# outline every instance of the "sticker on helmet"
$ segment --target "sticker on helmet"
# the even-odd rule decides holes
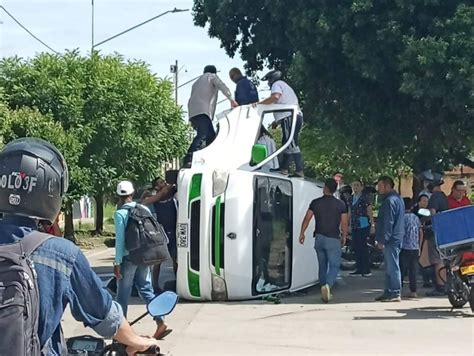
[[[29,194],[37,184],[37,177],[33,176],[29,176],[22,172],[13,172],[8,175],[2,175],[0,178],[0,188],[5,189],[5,188],[9,189],[22,190],[27,191]]]
[[[19,195],[11,194],[10,193],[9,200],[9,204],[12,205],[16,205],[14,206],[20,205],[21,201],[21,197]]]

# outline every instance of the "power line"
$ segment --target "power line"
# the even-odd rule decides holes
[[[59,53],[44,42],[36,36],[26,27],[9,12],[5,9],[5,7],[0,5],[0,8],[16,23],[23,29],[32,37],[50,50],[57,54]]]

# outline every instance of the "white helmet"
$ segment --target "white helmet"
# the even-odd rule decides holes
[[[118,196],[126,196],[133,195],[133,194],[135,191],[133,185],[130,181],[122,181],[117,185],[117,189],[116,192]]]

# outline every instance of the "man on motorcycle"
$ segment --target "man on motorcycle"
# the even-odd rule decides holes
[[[128,346],[127,352],[132,355],[139,351],[143,351],[156,344],[156,340],[136,335],[123,315],[120,305],[113,301],[111,295],[103,288],[100,279],[92,270],[86,258],[79,248],[66,239],[51,238],[43,242],[32,254],[39,292],[39,305],[38,336],[43,355],[61,355],[66,353],[62,335],[61,321],[65,308],[69,305],[74,318],[92,328],[100,335],[106,338],[112,338]],[[0,245],[11,244],[26,237],[37,228],[37,220],[46,220],[53,222],[59,213],[63,199],[68,187],[68,169],[62,154],[52,145],[40,139],[26,138],[10,142],[0,153],[0,211],[5,216],[0,222]],[[0,341],[0,350],[8,349],[8,339]],[[11,355],[16,355],[18,350],[9,350]],[[12,184],[8,184],[8,176]]]

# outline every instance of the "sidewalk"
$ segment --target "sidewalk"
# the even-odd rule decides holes
[[[305,291],[282,297],[280,305],[259,300],[223,303],[199,303],[181,302],[166,320],[170,327],[175,331],[160,343],[163,353],[177,356],[200,355],[315,355],[319,354],[330,355],[469,355],[474,355],[474,322],[469,308],[451,311],[447,298],[424,298],[396,303],[377,303],[372,300],[380,294],[383,283],[383,271],[376,271],[372,278],[350,277],[343,271],[344,286],[336,287],[334,291],[335,299],[331,304],[323,304],[320,300],[319,289],[315,287]],[[67,337],[91,332],[72,320],[71,315],[65,315],[63,327]],[[96,267],[106,267],[111,265],[109,251],[90,257]],[[145,319],[134,327],[139,334],[150,334],[154,327],[151,317]],[[130,318],[138,317],[145,309],[144,305],[135,297],[129,310]],[[425,294],[425,290],[421,289],[419,295]]]

